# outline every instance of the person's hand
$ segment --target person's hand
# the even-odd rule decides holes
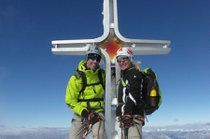
[[[90,112],[88,118],[88,122],[89,120],[90,124],[94,125],[96,123],[100,120],[101,120],[101,119],[98,113],[92,112]]]
[[[89,111],[85,109],[81,112],[83,113],[81,114],[83,118],[83,121],[87,122],[88,124],[92,124],[92,125],[99,121],[100,119],[100,118],[99,114],[95,113],[96,112]]]
[[[89,111],[86,109],[84,109],[81,114],[81,116],[84,118],[82,119],[87,119],[89,115]]]

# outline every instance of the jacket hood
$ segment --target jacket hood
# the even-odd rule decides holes
[[[86,68],[85,63],[87,61],[83,60],[81,61],[80,62],[78,66],[78,70],[81,71],[85,72]]]
[[[86,61],[84,60],[80,61],[80,62],[78,66],[78,70],[83,72],[86,73],[94,73],[94,71],[90,69],[87,69],[86,64],[85,66]],[[99,70],[100,66],[96,69],[96,71],[95,72]]]

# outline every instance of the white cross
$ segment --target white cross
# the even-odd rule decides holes
[[[103,55],[105,59],[106,74],[105,103],[105,127],[107,139],[111,139],[113,135],[112,135],[114,128],[110,125],[113,125],[113,115],[111,111],[111,102],[112,96],[109,94],[114,91],[113,86],[115,87],[115,83],[111,78],[111,71],[114,69],[110,67],[112,66],[113,67],[114,63],[113,58],[107,50],[110,46],[109,43],[117,44],[118,47],[133,47],[134,55],[138,55],[159,54],[166,54],[170,52],[171,48],[169,47],[170,43],[170,41],[162,40],[155,40],[135,39],[127,38],[121,35],[118,28],[118,23],[117,4],[117,0],[104,0],[103,7],[103,17],[104,15],[103,22],[104,31],[102,35],[102,36],[92,39],[88,39],[66,40],[58,40],[52,41],[52,45],[53,45],[52,51],[54,54],[65,55],[84,55],[87,50],[89,45],[94,44],[103,48],[102,51]],[[115,55],[116,53],[116,48],[114,53]],[[113,48],[112,44],[111,45]]]

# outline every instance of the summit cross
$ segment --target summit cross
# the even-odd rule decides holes
[[[112,73],[114,68],[115,71],[115,63],[114,58],[118,49],[122,47],[132,47],[134,55],[145,55],[164,54],[168,54],[171,49],[169,46],[171,41],[165,40],[155,40],[141,39],[137,39],[127,38],[121,35],[119,31],[118,24],[117,0],[103,0],[103,27],[104,31],[102,36],[92,39],[87,39],[65,40],[55,40],[51,42],[53,46],[51,50],[54,54],[63,55],[84,55],[90,45],[94,44],[100,47],[102,51],[103,56],[105,60],[106,79],[105,98],[105,130],[107,139],[111,139],[113,136],[113,127],[109,127],[113,124],[112,117],[113,119],[112,111],[112,107],[111,105],[112,101],[112,97],[109,92],[113,92],[113,85],[115,88],[115,83],[112,79]]]

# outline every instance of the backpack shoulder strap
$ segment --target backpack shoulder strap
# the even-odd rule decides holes
[[[122,77],[121,79],[121,83],[123,87],[126,87],[126,84],[124,80],[123,79]]]
[[[86,76],[84,72],[80,71],[77,69],[75,73],[75,75],[77,79],[81,78],[82,80],[82,88],[79,93],[79,97],[83,92],[84,94],[84,91],[87,85],[87,80]]]
[[[106,72],[102,69],[99,69],[98,74],[99,81],[102,86],[103,86],[103,89],[105,89],[105,84],[103,80],[103,73],[104,73]]]
[[[84,91],[87,86],[87,80],[86,76],[84,72],[80,71],[77,69],[75,73],[76,74],[74,74],[77,79],[81,78],[82,80],[82,88],[79,93],[79,96],[84,93]],[[103,79],[103,75],[102,75],[104,72],[104,70],[100,69],[99,70],[98,74],[99,82],[103,87],[105,90],[105,85]],[[88,84],[91,85],[93,84]]]

